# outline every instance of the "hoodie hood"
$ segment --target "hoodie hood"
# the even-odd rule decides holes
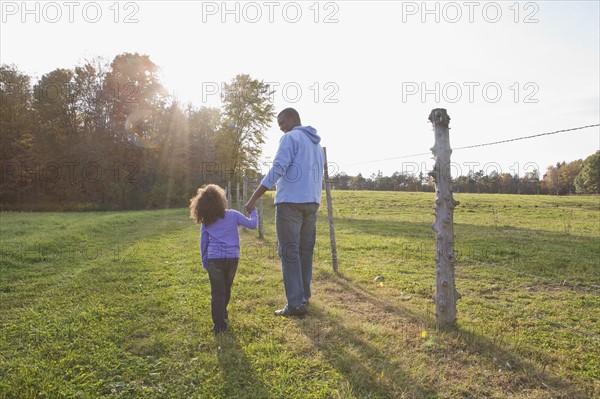
[[[261,185],[269,189],[276,185],[275,203],[320,203],[324,165],[324,154],[320,143],[321,139],[315,128],[308,126],[297,126],[281,136],[277,152],[272,162],[272,166],[262,180]]]
[[[298,126],[291,129],[294,130],[300,130],[304,133],[310,138],[313,143],[318,144],[321,140],[320,136],[317,134],[317,130],[311,126]]]

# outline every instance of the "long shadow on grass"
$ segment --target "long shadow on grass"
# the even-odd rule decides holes
[[[372,343],[367,333],[360,328],[349,328],[342,317],[347,316],[358,319],[364,316],[363,314],[341,316],[336,310],[314,304],[310,306],[309,315],[302,323],[298,323],[303,332],[326,359],[331,366],[344,376],[349,385],[346,393],[342,387],[343,397],[374,398],[440,398],[444,397],[433,388],[424,386],[418,382],[408,373],[403,370],[399,362],[394,361],[390,355]],[[354,301],[370,302],[374,306],[383,307],[385,312],[390,312],[390,307],[371,294],[353,287],[351,282],[338,275],[329,275],[327,279],[339,285],[344,294],[342,298],[327,298],[339,303],[350,300],[344,304],[348,313],[352,313]],[[403,318],[415,319],[414,315],[400,308],[394,308],[394,312]],[[397,353],[397,357],[402,357],[403,353]]]
[[[325,309],[312,306],[310,312],[311,320],[302,325],[303,332],[326,358],[330,365],[343,375],[350,386],[345,395],[362,398],[441,398],[444,397],[432,389],[421,385],[391,360],[388,355],[369,342],[367,338],[362,331],[344,327],[343,322]]]
[[[447,392],[439,392],[416,382],[409,374],[403,371],[391,359],[395,356],[402,356],[402,353],[383,352],[370,343],[366,332],[345,327],[339,316],[334,316],[325,308],[321,308],[311,305],[310,316],[302,325],[305,334],[324,355],[333,367],[345,376],[352,386],[353,393],[359,397],[380,398],[408,397],[413,398],[438,398],[447,397]],[[590,397],[571,382],[544,371],[514,351],[510,350],[495,338],[491,338],[480,332],[456,328],[439,332],[443,343],[458,342],[459,348],[438,348],[428,352],[429,364],[439,364],[439,358],[445,358],[451,364],[464,364],[472,359],[479,359],[472,367],[484,367],[492,370],[497,369],[496,359],[510,362],[514,375],[503,387],[494,389],[513,393],[525,390],[537,389],[557,397],[573,399]],[[365,303],[375,311],[383,311],[393,317],[407,320],[416,326],[424,325],[431,329],[435,328],[435,321],[428,314],[419,314],[385,300],[346,277],[325,272],[320,277],[338,286],[345,299]],[[353,317],[351,304],[347,309],[349,317]],[[404,334],[389,339],[407,339]],[[356,318],[365,317],[357,313]],[[381,324],[387,323],[382,319]]]
[[[215,346],[217,353],[218,363],[224,384],[224,397],[230,399],[230,398],[251,399],[266,399],[271,397],[266,386],[258,376],[254,367],[246,355],[235,334],[231,329],[224,334],[219,334],[215,336]]]

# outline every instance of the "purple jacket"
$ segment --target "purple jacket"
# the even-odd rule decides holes
[[[241,213],[235,210],[227,209],[224,218],[217,219],[214,223],[207,227],[202,224],[201,229],[200,248],[203,267],[207,268],[208,259],[226,259],[239,258],[240,249],[238,227],[240,225],[251,229],[255,229],[258,223],[256,209],[253,209],[249,219]]]

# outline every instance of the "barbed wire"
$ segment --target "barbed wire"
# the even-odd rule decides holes
[[[509,139],[491,142],[453,148],[453,151],[467,149],[482,147],[506,143],[529,139],[538,137],[579,130],[600,126],[600,124],[591,124],[567,129],[563,129],[554,131],[525,136]],[[365,161],[343,165],[341,167],[353,166],[371,163],[382,162],[393,160],[417,157],[428,155],[432,155],[431,151],[423,153],[418,153],[375,160]]]
[[[458,150],[474,148],[506,143],[528,139],[544,136],[552,135],[560,133],[574,131],[594,127],[600,126],[600,124],[594,124],[572,128],[559,130],[551,132],[542,133],[533,135],[520,137],[504,140],[486,143],[472,145],[459,147],[454,148],[453,150]]]

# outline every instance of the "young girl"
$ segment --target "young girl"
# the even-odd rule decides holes
[[[227,328],[227,320],[228,316],[227,307],[230,299],[232,284],[237,270],[240,251],[238,225],[253,229],[257,228],[257,216],[256,209],[252,209],[250,219],[235,210],[227,209],[227,201],[224,190],[217,185],[209,184],[198,189],[197,195],[190,200],[190,218],[201,225],[200,249],[203,267],[208,271],[211,288],[211,311],[214,324],[212,328],[213,333],[224,332]]]

